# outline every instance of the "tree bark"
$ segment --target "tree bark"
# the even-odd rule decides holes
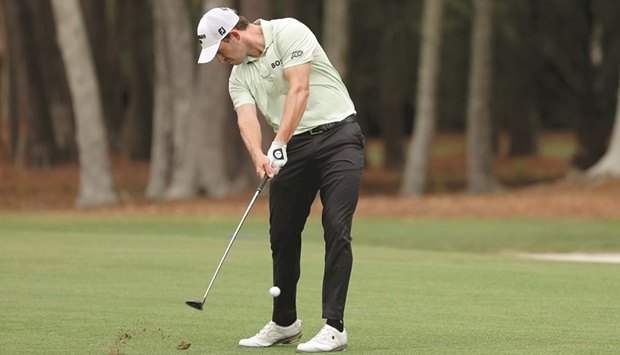
[[[117,3],[123,8],[124,18],[132,19],[126,25],[128,60],[128,105],[126,117],[123,123],[122,138],[122,150],[133,160],[145,160],[149,159],[152,134],[153,88],[152,72],[153,68],[153,54],[151,49],[152,25],[152,12],[148,0],[133,0]]]
[[[169,67],[170,58],[168,57],[169,47],[166,41],[166,34],[167,30],[164,11],[157,1],[153,1],[154,25],[154,96],[153,119],[153,135],[151,149],[151,160],[148,184],[146,190],[146,197],[153,199],[159,199],[163,198],[165,191],[171,180],[173,155],[172,126],[171,118],[173,114]]]
[[[33,15],[26,1],[8,0],[3,2],[7,25],[11,33],[8,39],[11,70],[14,74],[12,83],[15,94],[12,103],[16,105],[15,110],[11,110],[16,116],[10,120],[14,123],[15,145],[15,151],[13,155],[18,165],[25,164],[32,167],[43,168],[49,167],[55,162],[56,156],[51,118],[48,108],[48,96],[44,89],[42,69],[38,64],[37,45],[33,29],[36,24],[33,21]],[[26,131],[20,131],[18,127],[21,120]]]
[[[38,53],[36,57],[38,65],[41,69],[41,89],[46,93],[47,105],[46,109],[49,113],[52,127],[55,157],[56,163],[72,161],[77,161],[77,148],[75,138],[75,120],[72,107],[71,94],[68,86],[66,72],[56,38],[56,27],[51,12],[51,5],[49,0],[24,0],[31,12],[33,21],[37,25],[32,27]]]
[[[474,0],[474,14],[469,84],[468,93],[467,124],[467,175],[468,191],[474,193],[490,192],[496,190],[499,186],[493,172],[493,158],[491,136],[491,113],[490,109],[492,74],[492,60],[493,8],[492,0]]]
[[[188,12],[185,2],[161,0],[153,0],[155,18],[155,84],[154,131],[151,173],[147,190],[147,196],[159,199],[172,199],[189,198],[198,195],[198,152],[200,148],[197,139],[198,114],[193,101],[195,88],[194,83],[194,69],[197,65],[194,53],[195,36],[190,29]]]
[[[77,139],[79,150],[80,172],[80,185],[77,206],[86,207],[112,203],[118,201],[113,189],[109,158],[107,157],[108,148],[103,121],[103,112],[93,59],[89,47],[82,15],[79,6],[78,0],[52,0],[53,13],[56,20],[58,41],[67,71],[69,86],[72,94],[77,126]]]
[[[541,111],[542,83],[544,75],[543,62],[540,52],[541,23],[540,16],[540,1],[521,1],[504,3],[503,18],[497,18],[502,15],[500,7],[495,15],[498,23],[506,22],[497,28],[512,28],[515,33],[510,36],[505,35],[501,39],[494,41],[499,44],[496,49],[498,58],[495,72],[499,74],[500,78],[494,80],[494,116],[502,118],[502,123],[509,138],[508,157],[530,156],[538,153],[538,140]],[[498,119],[494,124],[495,132],[499,124]]]
[[[421,196],[426,188],[429,170],[432,142],[435,130],[437,112],[436,108],[440,50],[441,46],[441,35],[443,11],[443,0],[425,0],[423,9],[422,28],[422,41],[421,56],[418,74],[418,88],[417,92],[414,134],[413,140],[410,144],[401,189],[401,195],[408,196]]]
[[[392,19],[384,25],[378,49],[378,61],[377,65],[378,71],[377,82],[379,90],[378,97],[380,104],[380,118],[379,123],[384,151],[383,167],[388,170],[401,171],[405,165],[404,130],[404,111],[408,97],[413,90],[408,81],[402,79],[414,76],[408,71],[415,67],[413,50],[412,39],[415,35],[409,24],[410,19],[402,15],[403,9],[403,2],[387,2],[384,7],[386,18]]]
[[[197,196],[198,192],[197,180],[198,176],[197,165],[198,151],[199,147],[194,137],[195,129],[198,117],[192,99],[194,92],[194,72],[197,65],[197,61],[194,54],[196,37],[195,32],[190,29],[189,16],[185,2],[157,0],[156,4],[163,10],[166,23],[166,40],[169,52],[165,54],[171,58],[168,66],[172,99],[173,141],[174,148],[173,155],[173,167],[170,185],[167,189],[164,198],[169,199],[181,199]]]
[[[201,129],[196,131],[202,132],[202,139],[197,139],[201,145],[199,153],[199,186],[202,192],[209,196],[222,197],[254,184],[256,179],[252,161],[241,139],[236,121],[236,117],[228,91],[228,78],[232,68],[225,64],[221,64],[215,60],[211,63],[198,65],[198,70],[195,100]],[[245,17],[252,22],[258,19],[271,19],[271,0],[241,0],[239,4],[239,14]],[[262,147],[266,151],[275,135],[272,128],[267,125],[259,111],[258,113],[262,132]],[[203,13],[215,7],[233,7],[235,2],[228,0],[204,0],[203,5]]]
[[[101,99],[103,103],[104,119],[111,151],[119,151],[121,147],[121,131],[123,123],[123,76],[121,72],[120,63],[119,34],[128,23],[132,23],[135,19],[124,19],[120,10],[127,1],[86,0],[80,0],[91,51],[92,51],[100,90]]]
[[[347,83],[349,46],[350,39],[349,38],[349,0],[340,0],[336,1],[330,0],[323,0],[323,36],[322,45],[330,61],[338,72],[345,83]]]
[[[610,178],[620,178],[620,89],[618,89],[614,127],[612,133],[608,148],[606,152],[603,156],[597,163],[587,170],[586,176],[593,179]]]

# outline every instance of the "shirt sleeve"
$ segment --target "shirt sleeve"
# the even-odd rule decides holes
[[[231,75],[229,79],[229,94],[233,103],[234,110],[237,110],[241,106],[245,104],[252,104],[256,105],[255,99],[248,88],[244,85],[241,82],[235,75]]]
[[[274,37],[275,45],[277,46],[284,68],[286,68],[302,64],[312,61],[316,47],[318,46],[318,42],[315,36],[308,27],[299,21],[294,19],[289,19],[286,23],[281,26]]]

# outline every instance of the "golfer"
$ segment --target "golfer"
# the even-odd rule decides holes
[[[315,337],[297,347],[297,352],[327,352],[344,350],[348,347],[347,333],[344,327],[344,313],[352,266],[351,232],[353,215],[357,204],[363,169],[363,148],[365,139],[355,119],[356,111],[345,86],[312,32],[302,23],[294,19],[258,20],[252,24],[229,8],[214,8],[206,13],[199,22],[197,32],[202,48],[198,63],[206,63],[214,58],[234,66],[229,79],[229,91],[237,116],[240,133],[254,163],[257,175],[261,178],[266,174],[270,177],[270,240],[273,262],[273,283],[281,289],[281,294],[274,299],[272,319],[255,336],[239,341],[240,347],[259,348],[296,342],[302,337],[302,322],[298,317],[296,306],[297,283],[300,277],[301,235],[315,197],[318,192],[323,206],[322,217],[325,246],[325,261],[322,292],[322,316],[327,322]],[[262,150],[260,126],[257,115],[257,108],[262,112],[267,122],[277,133],[266,155]]]

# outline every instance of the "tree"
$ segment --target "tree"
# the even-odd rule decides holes
[[[36,0],[26,0],[22,1],[27,5],[32,16],[33,23],[32,30],[38,54],[36,56],[38,68],[42,68],[39,86],[45,93],[47,104],[45,108],[49,113],[53,135],[53,143],[54,165],[66,162],[77,162],[77,148],[75,138],[75,128],[71,97],[69,90],[64,64],[56,38],[56,30],[54,19],[50,14],[52,10],[49,0],[44,1]]]
[[[52,10],[56,20],[58,40],[67,71],[69,86],[72,95],[77,126],[77,139],[79,150],[80,172],[80,184],[77,205],[83,207],[99,205],[116,202],[117,198],[113,190],[109,159],[107,155],[108,148],[103,119],[103,112],[93,59],[89,47],[82,15],[79,6],[78,0],[52,0]]]
[[[490,107],[492,75],[492,45],[493,23],[493,0],[474,0],[474,23],[472,35],[471,64],[470,62],[467,117],[467,175],[468,191],[474,193],[490,192],[498,188],[498,183],[493,173],[493,153],[491,141],[491,112]]]
[[[587,177],[596,179],[609,177],[620,178],[620,89],[618,89],[616,107],[615,122],[608,149],[602,158],[593,166],[587,170]]]
[[[18,164],[25,164],[32,167],[46,168],[54,164],[56,159],[53,129],[49,107],[49,96],[45,89],[43,78],[44,67],[39,66],[37,50],[37,39],[33,30],[34,25],[33,12],[28,1],[7,0],[3,2],[7,29],[12,35],[8,36],[10,72],[10,87],[11,93],[9,113],[12,140],[11,147],[12,155]]]
[[[154,130],[151,172],[147,189],[147,196],[154,198],[177,199],[195,197],[201,192],[218,196],[222,196],[246,186],[250,175],[243,167],[253,165],[242,162],[250,157],[242,148],[241,140],[232,119],[232,105],[227,91],[228,71],[217,62],[198,66],[195,51],[197,44],[194,33],[190,28],[188,12],[183,2],[158,0],[154,2],[155,22],[155,85]],[[209,9],[216,6],[231,6],[231,1],[205,1],[205,8]]]
[[[195,97],[199,118],[198,123],[200,128],[196,129],[200,136],[199,140],[203,143],[198,156],[199,184],[200,189],[210,196],[221,197],[229,194],[247,186],[254,177],[254,168],[239,136],[231,100],[228,91],[228,78],[232,68],[216,61],[198,66],[198,79]],[[264,8],[265,1],[246,1],[241,3],[241,11],[247,8],[248,12],[243,11],[243,15],[251,21],[256,18],[269,17]],[[232,7],[232,0],[210,0],[204,2],[203,12],[215,7]]]
[[[124,18],[129,19],[126,23],[126,48],[128,56],[128,87],[127,94],[128,106],[122,130],[121,141],[121,149],[133,160],[145,160],[149,159],[152,134],[153,87],[152,76],[153,65],[152,40],[152,13],[149,1],[145,0],[117,1]]]
[[[162,199],[171,180],[173,144],[172,139],[172,117],[173,113],[172,90],[170,83],[171,75],[169,69],[171,59],[168,54],[170,50],[167,41],[167,23],[165,19],[165,12],[158,1],[153,1],[154,25],[154,96],[153,119],[153,135],[151,149],[151,160],[149,178],[146,190],[146,197],[153,199]]]
[[[341,0],[337,1],[329,0],[323,0],[323,32],[322,45],[331,62],[342,78],[344,82],[346,82],[348,71],[349,40],[349,0]]]
[[[195,173],[192,169],[191,159],[196,155],[190,156],[187,150],[191,148],[188,143],[187,134],[191,132],[187,123],[192,117],[192,88],[193,64],[189,40],[195,37],[190,34],[188,14],[184,2],[160,0],[154,0],[155,52],[155,84],[154,131],[151,172],[147,189],[147,196],[153,198],[173,198],[188,197],[196,194],[195,183]]]
[[[508,157],[518,157],[538,154],[538,138],[541,121],[543,102],[543,64],[540,47],[541,28],[540,9],[545,5],[537,0],[515,1],[506,1],[496,2],[495,14],[496,22],[496,32],[494,43],[494,53],[496,58],[494,65],[496,75],[493,82],[494,89],[493,110],[494,117],[502,118],[494,127],[501,125],[509,137]]]
[[[420,57],[418,86],[416,104],[415,124],[413,142],[410,143],[401,189],[401,194],[407,196],[419,196],[423,194],[426,187],[432,143],[435,129],[438,74],[439,70],[439,56],[441,45],[441,36],[443,5],[443,0],[426,0],[424,3],[422,23],[422,45]]]
[[[576,136],[577,146],[572,162],[577,169],[586,170],[598,161],[605,154],[610,133],[612,129],[617,86],[615,73],[620,57],[618,42],[620,31],[616,15],[620,10],[620,3],[616,1],[578,0],[571,1],[549,0],[540,10],[542,25],[545,30],[540,33],[541,51],[545,65],[546,92],[553,93],[544,97],[546,106],[554,110],[553,114],[569,120]]]
[[[167,166],[170,180],[162,195],[156,197],[171,199],[189,198],[198,195],[196,167],[199,147],[192,138],[195,132],[197,116],[193,105],[194,83],[194,70],[196,66],[196,60],[194,54],[195,37],[190,28],[187,6],[181,1],[156,0],[153,4],[156,12],[156,25],[161,26],[163,36],[157,40],[156,44],[162,46],[163,52],[158,50],[157,54],[163,56],[156,60],[165,67],[157,69],[157,75],[161,69],[167,71],[164,77],[166,82],[156,82],[156,84],[167,86],[170,108],[170,115],[162,119],[172,119],[172,129],[170,133],[172,140],[171,164]]]
[[[141,18],[131,18],[125,19],[122,11],[127,3],[133,3],[134,1],[81,0],[80,0],[82,11],[97,75],[103,108],[105,125],[107,132],[107,137],[111,150],[115,152],[121,150],[121,136],[124,114],[123,100],[124,84],[125,79],[121,69],[121,56],[120,39],[124,34],[123,27],[130,26]]]
[[[408,14],[412,13],[407,3],[403,1],[385,3],[386,23],[381,27],[382,36],[379,43],[378,66],[377,74],[373,78],[374,83],[378,88],[377,98],[380,103],[380,118],[378,122],[380,127],[384,150],[384,168],[399,171],[403,168],[405,157],[403,137],[404,127],[404,110],[413,90],[412,80],[403,79],[412,77],[415,49],[414,40],[416,32],[411,24],[411,20]]]

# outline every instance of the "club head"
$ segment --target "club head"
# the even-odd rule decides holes
[[[203,308],[203,303],[199,301],[195,300],[190,300],[185,302],[189,306],[198,310],[202,310]]]

